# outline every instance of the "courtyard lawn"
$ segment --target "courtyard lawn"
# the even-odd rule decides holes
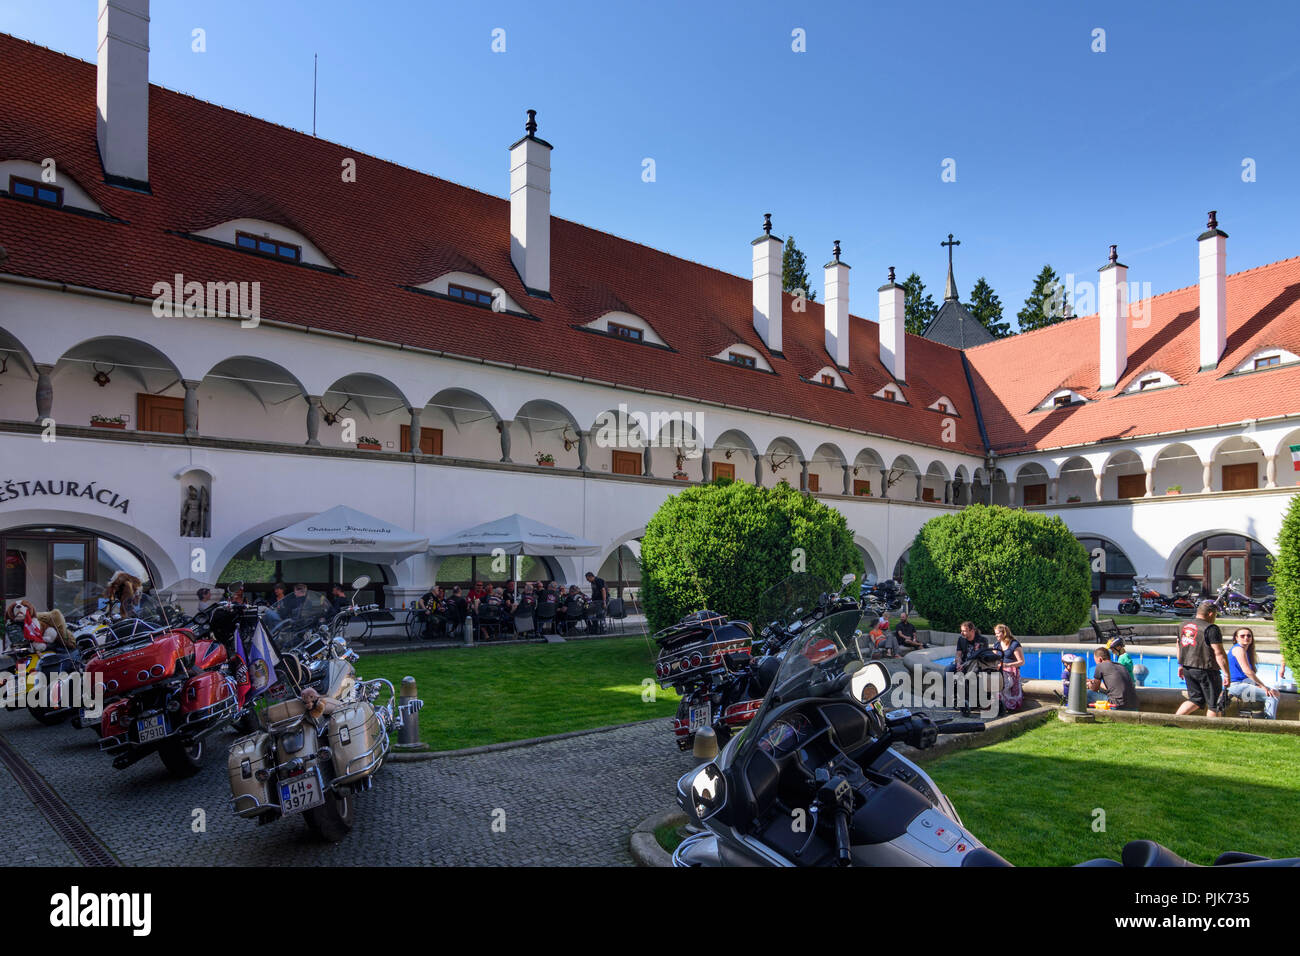
[[[420,738],[434,750],[458,749],[661,717],[669,718],[675,713],[679,697],[652,684],[656,700],[643,703],[643,679],[652,678],[657,649],[645,635],[553,644],[462,648],[362,657],[357,669],[362,678],[387,677],[398,689],[403,676],[414,676],[425,708],[420,712]],[[665,723],[665,745],[671,745],[669,729]]]
[[[1300,856],[1300,822],[1294,813],[1300,800],[1300,736],[1139,726],[1118,723],[1068,724],[1053,720],[1012,740],[938,759],[926,769],[950,798],[974,836],[1016,865],[1068,865],[1097,857],[1118,858],[1124,844],[1131,839],[1153,839],[1198,864],[1209,865],[1220,852],[1231,849],[1271,856]],[[1105,811],[1105,832],[1094,832],[1095,808]]]

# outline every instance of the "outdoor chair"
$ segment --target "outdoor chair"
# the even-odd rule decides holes
[[[522,639],[526,639],[535,636],[537,628],[532,610],[520,610],[515,613],[513,620],[515,632],[518,637]]]
[[[480,631],[486,633],[489,640],[494,636],[498,638],[501,636],[503,621],[501,608],[489,605],[480,607],[478,624]]]
[[[606,608],[606,616],[608,620],[617,622],[621,634],[624,632],[624,621],[627,615],[622,598],[610,598],[607,603]]]
[[[543,633],[547,624],[551,625],[553,634],[556,628],[557,614],[557,606],[553,603],[547,602],[543,602],[539,604],[535,613],[536,623],[536,630],[539,635]]]
[[[605,604],[601,601],[590,601],[586,607],[585,628],[590,633],[597,633],[603,631],[603,622],[605,618]]]
[[[1117,637],[1124,639],[1125,643],[1138,643],[1133,637],[1135,629],[1131,626],[1118,626],[1113,619],[1098,619],[1090,622],[1096,636],[1096,643],[1103,645]]]
[[[578,621],[585,620],[586,613],[582,600],[576,597],[571,597],[566,600],[565,609],[564,632],[567,634],[576,625]]]

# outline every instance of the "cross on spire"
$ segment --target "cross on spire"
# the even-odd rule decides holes
[[[961,244],[959,240],[954,240],[953,236],[950,232],[946,241],[941,242],[941,246],[947,247],[949,260],[947,280],[945,290],[945,301],[950,300],[959,301],[959,296],[956,289],[953,271],[953,247]]]

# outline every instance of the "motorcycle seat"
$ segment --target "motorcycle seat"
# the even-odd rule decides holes
[[[303,716],[306,712],[305,706],[301,700],[296,697],[273,703],[266,708],[264,714],[264,724],[269,727],[279,723]]]
[[[1121,854],[1122,865],[1126,867],[1186,867],[1192,865],[1176,853],[1151,840],[1133,840],[1125,845]]]

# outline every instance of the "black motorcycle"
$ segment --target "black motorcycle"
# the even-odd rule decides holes
[[[980,842],[963,824],[954,806],[922,768],[892,748],[898,742],[921,750],[933,746],[939,735],[982,731],[981,721],[937,722],[926,715],[905,710],[887,711],[883,703],[892,681],[883,663],[864,660],[854,634],[857,614],[830,615],[789,644],[757,716],[745,734],[733,738],[715,759],[683,775],[677,785],[677,800],[698,832],[681,842],[672,858],[675,866],[1009,866],[1006,860]],[[1121,861],[1095,859],[1082,866],[1186,866],[1186,861],[1152,841],[1133,841],[1125,846]],[[1218,866],[1300,866],[1300,859],[1272,860],[1241,853],[1225,853],[1215,861]]]
[[[766,591],[760,602],[760,613],[770,620],[756,637],[750,622],[734,621],[706,609],[692,614],[654,636],[660,649],[655,675],[662,687],[674,689],[682,699],[672,725],[679,750],[692,750],[697,731],[709,726],[723,743],[752,720],[779,665],[781,650],[802,630],[828,614],[850,610],[857,613],[858,604],[842,592],[831,594],[818,576],[803,572],[792,575]],[[847,587],[856,577],[847,574],[842,583]]]

